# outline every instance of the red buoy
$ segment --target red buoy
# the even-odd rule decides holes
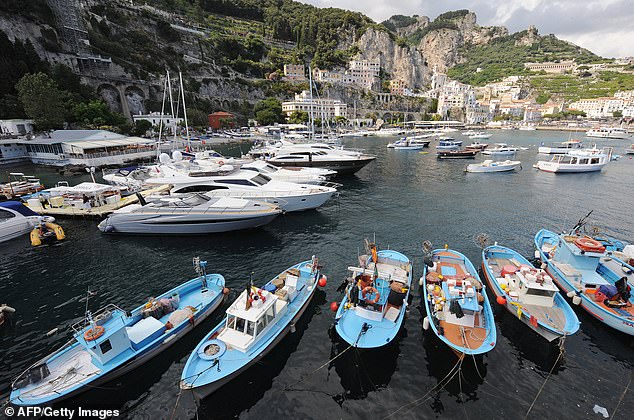
[[[498,296],[496,299],[497,303],[501,305],[505,305],[506,303],[507,302],[505,297],[503,296]]]
[[[330,305],[330,310],[333,312],[337,312],[339,306],[337,302],[332,302]]]
[[[225,288],[224,286],[223,291],[222,293],[225,295],[228,295],[230,291],[230,289],[226,287]]]
[[[321,287],[325,287],[327,283],[327,279],[325,275],[322,275],[318,281],[318,285]]]

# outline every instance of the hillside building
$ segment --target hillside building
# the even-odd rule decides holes
[[[438,96],[438,107],[437,111],[443,118],[447,116],[448,111],[452,108],[459,108],[465,110],[467,107],[475,105],[476,101],[475,91],[472,86],[455,81],[451,81],[444,84],[440,89]]]
[[[293,112],[300,111],[309,113],[312,112],[315,119],[320,118],[330,120],[334,119],[336,117],[342,117],[347,118],[347,104],[346,104],[339,100],[327,99],[321,99],[313,98],[311,102],[310,91],[303,91],[302,93],[296,94],[294,100],[288,101],[282,103],[282,111],[288,118]]]
[[[132,116],[135,123],[138,121],[144,120],[150,122],[154,128],[158,129],[161,124],[161,119],[164,128],[173,133],[175,132],[177,125],[181,124],[184,121],[183,118],[175,118],[170,114],[163,114],[162,116],[160,112],[153,112],[148,114],[140,114]]]
[[[394,95],[405,95],[406,91],[408,87],[407,83],[401,79],[392,79],[394,80],[390,80],[390,93]]]
[[[544,71],[547,73],[561,74],[575,70],[577,66],[574,61],[563,61],[559,62],[553,62],[531,63],[524,63],[525,68],[531,71]]]
[[[217,130],[224,128],[233,128],[236,124],[236,120],[234,115],[230,113],[222,111],[219,111],[208,115],[208,121],[209,125],[212,129]]]
[[[33,120],[23,119],[9,119],[7,120],[0,120],[0,135],[5,136],[19,136],[28,134],[33,133],[33,127],[34,125]]]
[[[632,91],[620,91],[615,93],[613,97],[605,97],[586,99],[581,99],[575,102],[569,104],[568,108],[571,109],[585,112],[588,118],[599,118],[612,117],[614,113],[618,111],[623,112],[625,117],[625,111],[629,112],[629,107],[634,106],[634,90]]]
[[[304,65],[286,64],[284,66],[284,79],[291,81],[297,81],[299,82],[308,80],[305,74],[305,70]]]
[[[313,76],[316,81],[336,84],[353,85],[360,87],[367,90],[373,90],[378,86],[380,70],[380,60],[351,60],[347,70],[327,70],[313,69]]]

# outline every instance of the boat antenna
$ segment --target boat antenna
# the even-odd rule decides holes
[[[310,65],[310,63],[308,67],[309,73],[309,81],[310,103],[310,109],[309,107],[310,112],[309,113],[311,130],[309,134],[310,134],[310,141],[314,141],[314,132],[315,128],[314,123],[314,113],[313,109],[314,105],[313,100],[313,92],[312,69]]]
[[[578,232],[579,229],[585,225],[586,221],[587,218],[592,214],[594,210],[591,210],[585,217],[581,218],[573,228],[572,231],[572,233],[574,233]]]
[[[207,273],[206,271],[207,261],[202,261],[201,262],[200,257],[194,257],[192,261],[193,263],[194,268],[196,272],[201,279],[201,281],[203,289],[207,289]]]

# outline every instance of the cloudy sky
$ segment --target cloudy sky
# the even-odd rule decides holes
[[[615,57],[634,56],[634,0],[448,0],[400,0],[394,1],[376,0],[299,0],[321,7],[336,7],[363,12],[379,23],[395,14],[428,16],[433,18],[447,10],[468,9],[477,14],[479,24],[485,26],[493,25],[506,26],[512,32],[523,30],[533,23],[538,29],[540,34],[554,34],[561,38],[575,43],[605,57]]]

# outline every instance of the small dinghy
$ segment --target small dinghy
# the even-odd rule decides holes
[[[466,354],[473,355],[486,353],[494,348],[496,341],[496,328],[492,311],[484,286],[480,280],[476,269],[467,257],[456,251],[447,248],[434,250],[429,252],[430,245],[426,250],[428,254],[425,258],[421,287],[423,291],[423,298],[427,314],[423,321],[423,325],[425,329],[431,328],[435,335],[452,349],[458,355]]]
[[[377,252],[375,244],[369,244],[370,255],[359,256],[360,267],[347,267],[351,274],[347,281],[345,294],[338,308],[335,319],[335,327],[338,334],[352,346],[359,348],[377,348],[392,342],[401,328],[406,312],[412,279],[412,262],[404,255],[394,250],[382,250]]]
[[[522,169],[521,168],[521,161],[516,161],[508,160],[502,161],[484,160],[483,162],[475,164],[470,164],[466,166],[465,171],[473,173],[480,173],[499,172],[512,171],[518,168]]]
[[[180,388],[186,390],[191,390],[194,396],[199,399],[206,397],[256,363],[276,346],[289,331],[294,331],[294,326],[304,312],[315,293],[317,283],[325,287],[325,279],[321,276],[317,258],[292,266],[260,288],[256,287],[249,281],[246,288],[226,311],[226,318],[205,336],[188,358],[181,376]]]
[[[497,245],[492,245],[484,249],[482,253],[482,265],[484,276],[495,296],[497,303],[505,307],[508,311],[517,316],[521,321],[548,341],[552,341],[573,334],[578,331],[580,323],[573,310],[559,292],[551,277],[543,270],[534,268],[522,255],[511,249]]]
[[[473,159],[479,152],[479,150],[471,149],[462,149],[458,150],[438,150],[436,153],[438,159]]]
[[[196,258],[194,264],[199,277],[192,279],[128,312],[112,304],[108,305],[94,313],[87,311],[85,319],[73,325],[74,336],[64,347],[39,361],[16,378],[12,385],[10,404],[23,406],[46,405],[59,402],[121,376],[148,361],[176,342],[213,312],[222,302],[225,290],[225,279],[219,274],[206,274],[206,263]]]

